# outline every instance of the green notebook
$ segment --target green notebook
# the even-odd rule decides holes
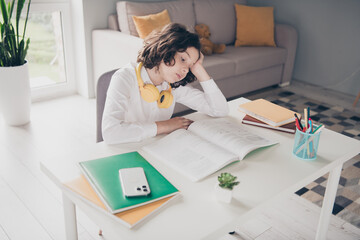
[[[116,155],[98,159],[80,162],[79,165],[85,176],[94,189],[95,191],[102,200],[110,212],[115,213],[121,212],[133,208],[150,203],[163,198],[177,194],[179,191],[162,175],[137,152],[130,152],[124,154]],[[118,171],[123,168],[131,168],[134,167],[141,167],[144,169],[151,192],[150,195],[138,197],[125,197],[123,194]]]

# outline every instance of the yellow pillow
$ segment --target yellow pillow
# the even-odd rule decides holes
[[[171,22],[167,9],[163,10],[163,11],[156,14],[152,14],[144,16],[134,16],[132,17],[134,21],[136,29],[139,35],[139,37],[143,39],[148,35],[154,30],[162,27],[170,23],[172,23]]]
[[[273,7],[254,7],[235,4],[236,15],[237,21],[235,46],[272,46],[276,47],[274,39],[274,22]]]

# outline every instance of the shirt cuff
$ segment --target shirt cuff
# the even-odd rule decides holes
[[[202,87],[204,91],[205,92],[209,93],[213,92],[217,92],[220,91],[220,90],[213,79],[208,80],[203,82],[200,82],[200,84]]]
[[[144,125],[143,123],[144,134],[144,138],[148,138],[153,137],[157,135],[157,124],[155,123],[145,123]]]

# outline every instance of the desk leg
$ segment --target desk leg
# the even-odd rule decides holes
[[[76,210],[75,205],[64,193],[62,194],[63,202],[64,213],[65,219],[65,223],[66,239],[69,240],[78,240],[76,216]]]
[[[338,186],[342,168],[342,165],[340,165],[331,170],[330,172],[327,184],[324,198],[320,215],[319,223],[318,224],[316,236],[316,240],[321,240],[326,239],[326,235],[328,230],[328,227],[330,222],[330,218],[332,213],[333,207],[335,200]]]

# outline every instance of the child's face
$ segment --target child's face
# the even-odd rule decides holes
[[[177,52],[174,57],[175,61],[175,63],[172,67],[167,65],[163,62],[160,64],[159,69],[161,75],[163,79],[169,83],[173,83],[181,80],[185,78],[190,69],[198,60],[200,56],[199,57],[199,52],[196,48],[192,47],[190,47],[184,52]]]

